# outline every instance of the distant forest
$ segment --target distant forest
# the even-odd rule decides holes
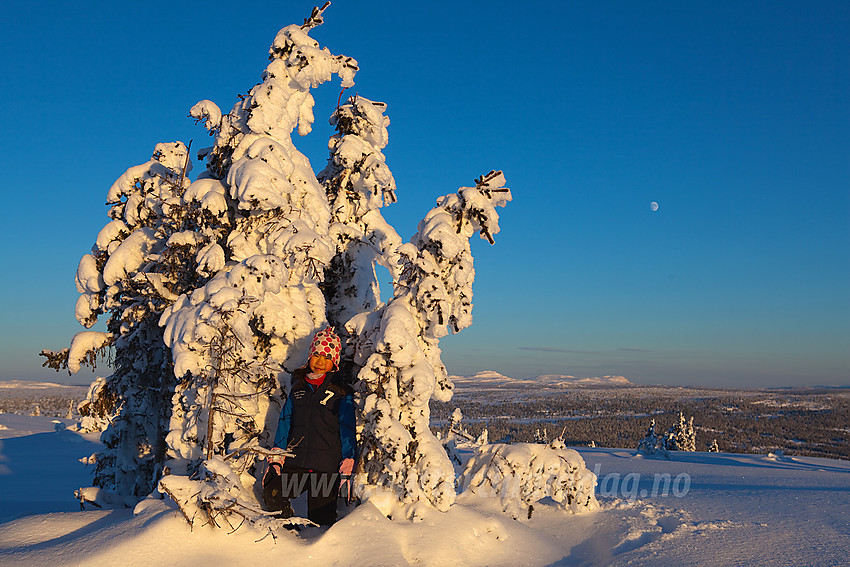
[[[706,451],[715,438],[721,452],[764,453],[780,450],[789,455],[850,459],[850,389],[733,390],[637,386],[627,387],[550,389],[462,387],[457,390],[450,403],[431,402],[432,428],[437,432],[445,429],[453,409],[459,408],[464,416],[462,425],[476,437],[487,427],[490,441],[534,442],[545,435],[549,440],[562,435],[568,445],[626,448],[636,448],[654,418],[659,433],[671,428],[681,410],[686,418],[694,417],[698,451]],[[0,412],[77,418],[76,404],[84,398],[86,388],[74,388],[67,392],[8,389],[0,389]]]
[[[658,433],[668,431],[682,411],[686,419],[693,416],[698,451],[707,451],[715,438],[721,452],[764,453],[780,450],[789,455],[850,459],[850,389],[734,390],[638,386],[613,388],[527,389],[479,389],[468,387],[458,390],[450,403],[431,403],[432,427],[436,430],[444,428],[453,410],[458,407],[464,415],[463,426],[475,436],[487,427],[490,441],[532,442],[541,438],[544,432],[549,439],[563,435],[567,445],[636,448],[655,418]]]

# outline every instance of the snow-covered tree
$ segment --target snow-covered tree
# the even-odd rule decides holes
[[[466,459],[463,453],[478,447],[489,442],[489,434],[485,428],[479,437],[475,438],[462,424],[463,416],[460,408],[455,408],[452,413],[445,434],[438,433],[438,438],[452,463],[458,465],[463,465]]]
[[[656,432],[656,423],[655,419],[652,419],[646,435],[639,443],[637,450],[639,454],[650,456],[658,454],[667,457],[667,451],[664,436],[659,436]]]
[[[653,418],[646,436],[639,442],[638,453],[646,455],[658,454],[669,458],[669,451],[696,451],[696,440],[692,417],[687,422],[682,412],[679,412],[676,422],[670,427],[666,433],[659,435],[655,432],[656,423]]]
[[[69,349],[48,354],[48,362],[55,367],[64,366],[74,373],[83,364],[93,365],[97,353],[109,346],[114,347],[113,374],[96,382],[81,410],[95,428],[108,423],[101,438],[106,448],[96,459],[94,483],[100,490],[84,492],[89,497],[94,495],[99,502],[122,502],[130,504],[148,494],[155,488],[161,474],[165,456],[165,439],[170,412],[170,400],[175,382],[171,364],[171,352],[164,343],[159,321],[162,312],[183,292],[197,285],[198,277],[194,270],[187,269],[193,262],[197,246],[202,239],[192,212],[183,202],[183,195],[190,183],[186,175],[191,169],[188,148],[180,142],[157,144],[150,161],[129,169],[113,184],[107,195],[108,214],[111,219],[99,233],[90,254],[84,255],[79,264],[76,281],[80,297],[76,306],[76,318],[89,329],[101,316],[106,315],[106,332],[82,331],[75,336]]]
[[[549,443],[548,437],[548,433],[545,427],[542,431],[538,428],[536,429],[533,441],[534,443],[545,444]]]
[[[456,193],[443,197],[421,222],[411,242],[400,247],[403,268],[392,299],[375,311],[358,315],[349,321],[348,330],[356,339],[355,364],[362,366],[358,376],[365,391],[358,484],[362,493],[368,494],[372,487],[387,488],[405,503],[423,501],[445,511],[455,500],[453,465],[429,427],[429,400],[449,401],[453,387],[440,357],[439,340],[451,331],[457,332],[471,324],[473,268],[469,239],[476,232],[491,243],[499,228],[496,207],[505,205],[511,198],[501,172],[491,172],[476,181],[475,187],[463,187]]]
[[[693,423],[693,415],[688,420],[687,424],[684,430],[684,434],[682,436],[682,443],[681,441],[682,450],[692,452],[696,452],[696,435]]]
[[[693,417],[687,422],[682,412],[678,412],[677,420],[668,432],[665,443],[666,450],[692,451],[696,450],[695,432],[693,425]]]
[[[254,461],[274,429],[283,396],[279,381],[286,366],[303,363],[312,334],[326,323],[325,302],[320,285],[336,248],[330,234],[331,213],[326,194],[305,156],[297,150],[290,136],[295,127],[303,136],[312,129],[314,100],[309,90],[339,74],[344,87],[351,86],[357,67],[353,58],[332,55],[308,35],[309,30],[323,21],[318,8],[302,26],[292,25],[280,30],[270,49],[270,61],[259,83],[224,116],[210,100],[193,107],[193,115],[203,120],[216,138],[207,155],[209,178],[222,186],[235,208],[233,226],[226,239],[225,264],[206,285],[180,297],[162,316],[166,343],[173,349],[175,373],[181,380],[174,401],[168,444],[171,475],[161,481],[164,489],[186,508],[207,510],[209,517],[224,516],[243,508],[250,511],[255,478],[250,475]],[[222,474],[222,467],[208,464],[214,459],[224,460],[235,474]],[[175,475],[197,475],[204,491]],[[220,488],[210,493],[212,483]]]
[[[708,449],[708,452],[718,452],[720,451],[719,446],[716,439],[714,439],[710,445]]]
[[[256,492],[260,471],[256,461],[266,455],[288,386],[288,372],[304,362],[311,336],[328,323],[345,327],[347,361],[356,376],[361,402],[361,456],[358,469],[360,496],[382,488],[405,502],[424,502],[444,511],[455,499],[454,470],[443,447],[429,429],[429,399],[449,400],[453,388],[440,358],[439,339],[471,324],[473,268],[469,239],[476,232],[491,243],[499,229],[496,209],[511,200],[501,172],[492,172],[437,202],[406,245],[379,212],[381,207],[396,200],[396,185],[382,152],[388,141],[385,105],[355,95],[337,108],[330,119],[338,133],[330,140],[328,165],[318,177],[290,135],[311,132],[314,102],[310,90],[338,75],[344,88],[352,85],[357,61],[322,48],[308,33],[322,21],[323,6],[303,22],[280,30],[270,49],[270,61],[259,82],[226,113],[205,99],[189,111],[213,136],[213,145],[199,152],[207,170],[190,183],[188,148],[181,143],[159,144],[151,161],[128,170],[109,191],[110,219],[78,270],[77,318],[88,328],[106,313],[108,332],[82,331],[63,352],[44,352],[53,367],[93,364],[98,352],[114,347],[114,374],[95,383],[80,410],[93,428],[105,425],[105,451],[96,457],[95,487],[78,491],[80,499],[132,503],[158,487],[177,502],[188,521],[234,526],[243,520],[269,530],[282,522],[261,511]],[[393,280],[393,297],[383,305],[374,266],[385,265]]]

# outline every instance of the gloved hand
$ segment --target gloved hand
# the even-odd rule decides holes
[[[278,447],[274,447],[270,449],[274,453],[267,455],[266,460],[269,465],[276,464],[283,466],[286,458],[284,450]]]
[[[341,461],[339,468],[340,475],[346,476],[350,476],[352,474],[354,466],[354,459],[350,458],[346,458]]]

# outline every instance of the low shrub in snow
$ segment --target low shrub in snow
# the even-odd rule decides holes
[[[467,462],[458,482],[459,488],[474,495],[499,498],[505,512],[514,518],[531,517],[533,503],[548,497],[565,509],[575,513],[598,509],[598,504],[595,498],[596,475],[587,469],[583,459],[575,450],[567,449],[562,440],[557,439],[548,445],[526,443],[481,445]]]

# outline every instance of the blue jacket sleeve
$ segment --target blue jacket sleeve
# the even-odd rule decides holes
[[[355,458],[356,448],[356,431],[355,410],[353,396],[349,393],[340,402],[338,410],[340,437],[342,453],[342,458]]]
[[[286,449],[287,446],[290,428],[290,422],[292,410],[292,405],[291,398],[288,396],[280,415],[278,425],[274,440],[274,446],[279,448]]]

